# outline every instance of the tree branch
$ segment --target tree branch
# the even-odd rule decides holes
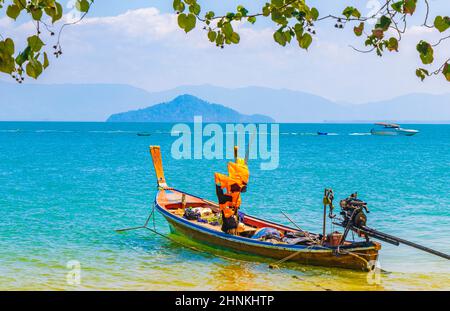
[[[442,38],[436,43],[432,45],[434,47],[438,45],[442,42],[450,38],[450,35]]]
[[[430,6],[428,0],[424,0],[424,1],[426,5],[426,13],[424,21],[425,22],[421,25],[426,27],[429,28],[433,28],[433,26],[431,25],[427,25],[427,21],[429,16]]]
[[[349,47],[356,51],[360,53],[370,53],[374,51],[375,49],[375,47],[370,48],[372,49],[366,50],[361,50],[357,48],[352,45],[349,45]]]

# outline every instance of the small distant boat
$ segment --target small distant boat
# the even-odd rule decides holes
[[[401,128],[400,125],[396,124],[384,123],[375,123],[376,127],[371,129],[371,134],[373,135],[388,136],[395,136],[399,135],[408,136],[412,136],[420,132],[418,130]]]
[[[151,136],[151,134],[147,132],[141,132],[136,134],[138,135],[136,136]]]
[[[328,135],[328,133],[326,132],[317,132],[317,135]]]

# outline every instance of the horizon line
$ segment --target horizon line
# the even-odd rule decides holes
[[[72,120],[71,121],[59,120],[0,120],[0,123],[97,123],[120,124],[173,124],[182,122],[187,123],[195,123],[192,121],[186,121],[174,122],[166,121],[156,122],[152,121],[146,122],[142,122],[102,121],[86,121],[80,120],[76,121]],[[317,122],[309,121],[301,122],[251,122],[253,123],[245,122],[202,122],[205,124],[211,123],[226,124],[373,124],[376,122],[382,122],[379,120],[341,120],[343,121],[335,120],[336,121],[330,120],[329,121]],[[409,124],[414,124],[431,125],[442,124],[440,125],[450,124],[450,120],[382,120],[384,122],[389,122]]]

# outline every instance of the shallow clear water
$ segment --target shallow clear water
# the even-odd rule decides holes
[[[213,172],[226,170],[226,160],[175,160],[170,157],[170,147],[175,138],[169,135],[171,124],[50,123],[24,123],[2,122],[0,126],[0,250],[0,289],[150,289],[239,289],[318,290],[374,289],[450,289],[450,269],[448,261],[404,246],[397,247],[383,244],[380,261],[383,269],[392,273],[381,275],[378,282],[371,282],[366,273],[287,264],[276,270],[267,269],[268,261],[217,251],[195,244],[190,245],[207,252],[196,252],[144,230],[117,234],[114,229],[143,224],[151,208],[156,191],[154,174],[147,146],[154,144],[161,145],[167,178],[171,186],[214,200]],[[369,226],[450,253],[450,203],[448,199],[450,187],[450,125],[407,125],[422,131],[414,137],[380,137],[367,135],[372,126],[365,124],[285,124],[280,127],[280,168],[272,171],[259,171],[259,161],[250,161],[251,179],[248,193],[243,196],[243,211],[288,225],[280,210],[285,211],[307,230],[320,231],[322,212],[321,200],[324,187],[332,187],[338,200],[355,191],[370,204]],[[67,262],[75,260],[81,264],[81,285],[69,285],[66,280]],[[159,231],[168,234],[168,226],[158,214],[155,224]],[[318,130],[337,134],[329,136],[315,136]],[[153,134],[147,138],[135,134],[144,131]]]

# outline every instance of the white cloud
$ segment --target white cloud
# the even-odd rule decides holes
[[[119,33],[123,36],[147,40],[158,39],[165,39],[179,30],[176,23],[176,15],[172,14],[162,14],[157,8],[142,8],[144,9],[130,10],[117,16],[107,17],[101,17],[87,18],[83,23],[84,26],[107,26],[109,31]]]
[[[424,36],[436,37],[435,33],[421,27],[412,26],[402,40],[399,53],[388,53],[382,58],[369,54],[363,54],[353,51],[348,45],[362,46],[363,39],[355,39],[349,28],[341,32],[326,24],[317,28],[317,36],[308,51],[300,50],[294,38],[290,46],[282,48],[272,40],[273,29],[267,28],[237,25],[242,40],[238,46],[228,46],[223,49],[217,48],[207,40],[205,32],[200,27],[187,34],[178,28],[175,14],[161,13],[157,8],[144,8],[135,10],[130,10],[116,16],[87,18],[79,24],[66,28],[62,40],[64,54],[62,58],[52,61],[52,65],[43,75],[40,82],[53,83],[71,82],[76,83],[126,83],[152,90],[160,90],[184,84],[201,84],[208,83],[231,87],[255,85],[302,90],[334,99],[360,102],[390,97],[413,92],[428,92],[441,93],[448,85],[442,78],[431,78],[422,84],[414,75],[414,70],[420,64],[415,47],[418,39]],[[25,32],[25,28],[33,25],[29,23],[15,27],[9,23],[6,30],[17,34]],[[446,42],[441,51],[450,50]],[[0,25],[6,22],[2,19]]]
[[[2,17],[4,18],[0,18],[0,27],[5,28],[11,27],[12,20],[11,19],[7,17]]]
[[[435,33],[436,34],[439,32],[433,28],[425,27],[426,26],[413,25],[415,26],[408,27],[407,32],[409,35],[414,36],[420,36],[427,35]]]

